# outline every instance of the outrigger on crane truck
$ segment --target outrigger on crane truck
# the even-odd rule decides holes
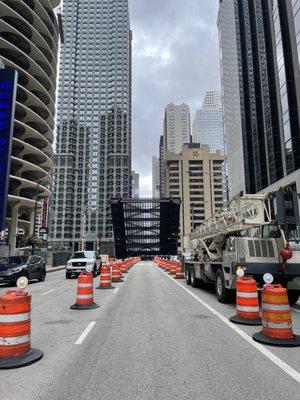
[[[217,297],[220,302],[228,302],[232,300],[235,292],[236,276],[237,269],[242,268],[246,275],[252,275],[260,287],[264,282],[263,277],[267,272],[273,275],[275,283],[280,283],[288,288],[289,302],[294,305],[300,296],[300,237],[299,204],[297,193],[285,189],[281,189],[276,192],[268,194],[241,194],[233,198],[227,207],[223,208],[195,229],[185,238],[184,245],[185,251],[192,251],[197,254],[197,261],[184,261],[184,271],[187,283],[195,287],[203,286],[207,283],[214,283]]]

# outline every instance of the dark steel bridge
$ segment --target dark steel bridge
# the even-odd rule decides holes
[[[149,198],[137,199],[121,199],[113,198],[111,202],[112,218],[114,233],[116,256],[118,258],[124,258],[134,256],[177,255],[177,247],[179,231],[180,200],[166,199],[153,199]]]

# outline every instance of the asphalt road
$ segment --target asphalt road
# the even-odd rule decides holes
[[[65,280],[63,271],[51,273],[43,283],[30,284],[28,288],[33,297],[32,314],[32,345],[45,353],[42,360],[28,367],[12,370],[0,370],[0,391],[2,400],[86,400],[100,399],[105,400],[245,400],[300,400],[300,348],[261,347],[251,340],[252,333],[258,331],[257,327],[238,327],[228,322],[228,317],[234,314],[234,305],[224,305],[217,302],[213,293],[189,287],[185,282],[172,279],[150,262],[141,262],[132,270],[125,281],[115,285],[118,290],[101,291],[95,289],[95,301],[100,305],[99,309],[84,311],[70,310],[69,306],[75,302],[76,280]],[[295,333],[300,334],[300,306],[296,306],[293,315]],[[7,287],[0,286],[0,295],[6,291]]]

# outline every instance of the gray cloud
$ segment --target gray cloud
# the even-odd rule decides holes
[[[147,196],[151,195],[150,185],[151,167],[151,156],[158,154],[158,147],[159,137],[162,133],[162,124],[164,107],[170,102],[179,103],[185,102],[190,106],[192,119],[196,109],[200,104],[207,90],[219,89],[218,33],[216,24],[218,8],[218,0],[151,0],[130,0],[130,14],[133,33],[133,166],[142,176],[142,185],[141,194]]]

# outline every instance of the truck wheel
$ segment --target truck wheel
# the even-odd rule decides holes
[[[292,305],[296,304],[299,298],[300,293],[299,291],[289,290],[288,293],[289,304]]]
[[[195,288],[198,288],[199,286],[199,281],[195,276],[195,270],[193,267],[190,272],[191,282],[191,286]]]
[[[226,289],[224,275],[222,269],[218,269],[216,273],[215,290],[216,295],[219,302],[222,303],[228,303],[232,301],[233,297],[233,291]]]
[[[67,272],[66,273],[66,279],[71,279],[71,273]]]
[[[187,285],[191,285],[191,273],[189,268],[186,268],[185,274],[186,280]]]

